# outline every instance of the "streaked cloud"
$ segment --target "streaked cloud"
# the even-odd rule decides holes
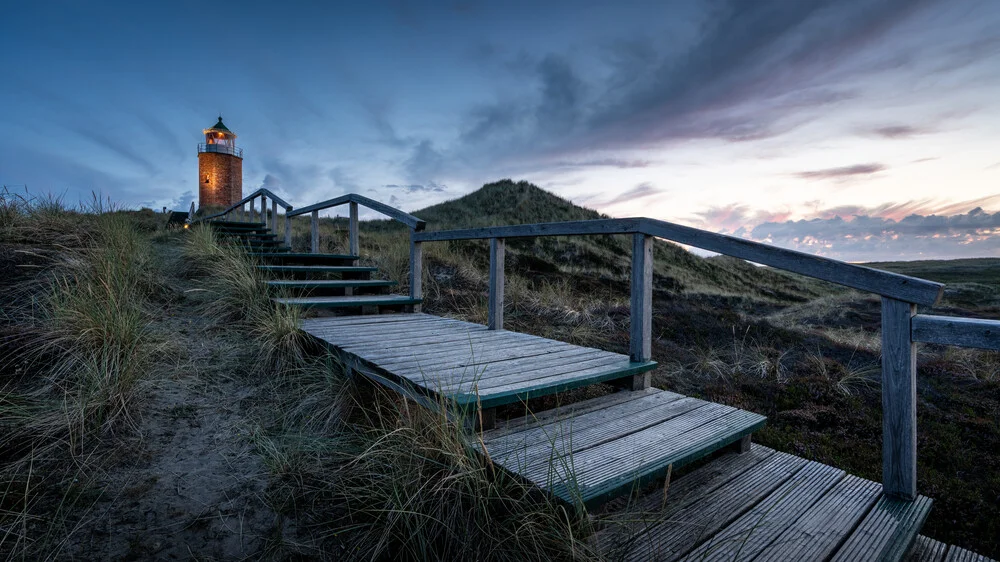
[[[811,180],[840,179],[858,176],[865,176],[875,174],[886,169],[885,165],[877,163],[866,163],[818,170],[814,170],[799,172],[793,175],[802,179]]]

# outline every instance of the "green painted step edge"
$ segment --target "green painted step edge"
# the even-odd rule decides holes
[[[380,300],[378,296],[372,296],[372,298],[365,300],[356,300],[348,302],[331,302],[327,301],[313,302],[280,303],[289,306],[295,306],[305,308],[345,308],[369,306],[404,306],[421,304],[423,300],[407,298],[405,299]],[[273,302],[279,303],[278,299],[272,298]]]
[[[318,254],[295,252],[290,252],[292,253],[283,254],[282,257],[297,258],[312,257],[328,259],[358,260],[361,257],[352,255],[340,254]],[[250,254],[254,256],[258,254]]]
[[[393,286],[399,284],[395,281],[381,280],[314,280],[292,281],[282,281],[269,281],[267,285],[277,288],[334,288],[357,287],[380,287]]]
[[[377,271],[377,268],[364,266],[313,266],[305,265],[299,266],[277,265],[259,265],[257,267],[266,271],[285,272],[302,272],[307,273],[311,272],[322,273],[329,273],[346,272],[350,273],[371,272]]]
[[[615,369],[574,379],[565,379],[553,384],[546,384],[542,382],[535,386],[493,394],[460,394],[448,395],[449,399],[461,408],[473,408],[478,405],[484,409],[548,395],[598,383],[613,380],[643,373],[654,369],[658,363],[654,361],[646,362],[631,362],[627,368]]]
[[[767,417],[759,416],[759,420],[749,423],[741,429],[683,456],[671,459],[667,459],[640,472],[632,472],[602,485],[588,489],[574,490],[579,494],[572,494],[567,486],[562,486],[559,491],[550,491],[554,496],[571,505],[575,505],[582,500],[584,507],[588,509],[604,504],[633,490],[637,490],[654,481],[663,479],[669,470],[674,470],[697,461],[757,431],[766,425]]]
[[[221,229],[232,228],[238,229],[253,228],[265,228],[266,225],[262,223],[237,223],[239,222],[223,223],[209,222],[208,224],[213,227]]]

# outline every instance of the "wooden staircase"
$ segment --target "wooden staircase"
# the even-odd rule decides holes
[[[268,276],[274,302],[325,311],[304,321],[301,328],[337,355],[346,367],[431,408],[442,408],[476,422],[468,443],[494,466],[576,508],[619,513],[595,538],[612,559],[642,560],[987,560],[973,553],[918,536],[932,504],[906,476],[915,466],[915,452],[906,448],[916,429],[906,423],[916,404],[899,400],[916,375],[909,357],[913,341],[1000,348],[990,334],[997,324],[912,314],[911,305],[936,303],[943,289],[940,284],[805,255],[649,219],[616,219],[426,232],[421,219],[353,193],[296,210],[263,189],[206,221],[219,233],[241,243]],[[884,434],[884,483],[868,481],[830,466],[752,444],[749,437],[767,422],[758,414],[650,387],[651,358],[652,238],[657,236],[883,295],[883,344],[897,360],[883,363],[883,410],[896,429]],[[503,330],[504,247],[507,238],[627,233],[633,237],[630,343],[628,356]],[[422,242],[486,239],[490,242],[489,320],[486,326],[420,313]],[[373,278],[377,268],[358,266],[358,203],[410,226],[410,295],[389,294],[396,282]],[[496,408],[599,383],[614,383],[620,390],[576,403],[497,421]],[[318,253],[318,211],[342,204],[350,204],[350,254]],[[210,219],[246,213],[243,205],[261,196],[261,216],[266,217],[264,197],[272,197],[272,220],[277,220],[277,203],[285,207],[284,243],[273,224]],[[291,252],[289,217],[312,214],[312,253]],[[958,339],[936,335],[946,325],[961,333]],[[686,474],[671,481],[672,472],[686,464]],[[892,313],[901,302],[911,314]]]
[[[216,220],[208,222],[216,232],[244,246],[249,255],[261,263],[257,266],[273,278],[267,283],[274,295],[274,302],[310,309],[324,309],[346,314],[359,314],[410,310],[423,301],[404,295],[387,294],[396,282],[371,278],[378,270],[374,267],[357,266],[359,255],[292,252],[264,223],[256,223]]]

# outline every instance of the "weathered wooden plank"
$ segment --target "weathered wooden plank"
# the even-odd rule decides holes
[[[264,271],[277,272],[319,273],[368,273],[377,271],[378,268],[362,266],[333,266],[311,265],[259,265],[258,268]]]
[[[883,297],[881,318],[882,324],[882,400],[883,422],[883,483],[886,494],[903,499],[912,500],[916,494],[916,349],[910,338],[910,323],[916,307],[910,303]]]
[[[953,545],[949,547],[945,558],[945,562],[992,562],[989,558],[966,549]]]
[[[422,294],[423,267],[422,248],[420,241],[414,241],[415,231],[411,231],[410,244],[409,275],[410,297],[416,299],[422,299]],[[418,308],[414,311],[419,312]]]
[[[837,562],[879,560],[900,560],[911,547],[930,510],[931,500],[920,495],[912,501],[894,499],[883,495],[844,543],[831,560]]]
[[[788,560],[826,560],[852,531],[882,494],[881,485],[853,475],[848,475],[798,519],[793,522],[771,543],[766,546],[754,560],[780,562]],[[745,553],[750,556],[751,552],[741,551],[741,556]]]
[[[419,231],[424,229],[426,225],[424,221],[414,216],[400,210],[363,196],[356,194],[348,194],[317,203],[292,211],[291,216],[314,212],[352,202],[359,204],[376,211],[405,224],[411,228]]]
[[[477,386],[481,393],[493,394],[511,390],[538,388],[543,388],[550,383],[578,376],[586,376],[632,365],[626,358],[597,355],[589,355],[587,360],[559,362],[554,365],[515,365],[496,372],[471,372],[467,369],[456,369],[449,372],[439,372],[437,376],[448,383],[442,388],[451,393],[471,392],[471,386]]]
[[[557,378],[553,377],[540,382],[534,381],[525,381],[519,384],[480,392],[478,396],[473,393],[460,393],[450,394],[449,397],[456,405],[466,407],[477,404],[484,408],[498,406],[562,392],[602,382],[626,378],[655,368],[656,362],[647,363],[619,363],[600,370],[596,369],[564,375]]]
[[[1000,350],[1000,320],[992,320],[964,318],[917,314],[911,318],[911,337],[912,341],[996,350]]]
[[[568,366],[571,370],[577,358],[581,363],[603,360],[599,352],[595,350],[568,350],[568,353],[554,356],[515,358],[507,361],[478,365],[460,365],[454,364],[428,365],[418,362],[405,365],[394,365],[391,370],[405,376],[422,376],[434,379],[441,389],[449,394],[460,394],[460,388],[464,388],[471,392],[472,388],[478,388],[481,395],[486,392],[486,388],[497,385],[491,381],[499,377],[512,377],[517,383],[518,388],[534,384],[533,377],[521,373],[528,369],[543,373],[551,369],[565,370]]]
[[[523,436],[523,440],[514,439],[501,450],[494,452],[493,448],[487,448],[493,461],[519,473],[526,472],[535,466],[557,464],[567,461],[575,467],[572,460],[583,451],[681,416],[687,415],[709,403],[694,398],[687,397],[651,406],[644,411],[632,412],[627,417],[606,415],[605,411],[599,412],[595,419],[585,423],[577,420],[554,427],[547,427],[536,433]]]
[[[490,247],[489,284],[488,311],[488,321],[487,325],[490,330],[503,330],[504,281],[505,243],[503,238],[490,238]]]
[[[628,234],[641,233],[662,238],[847,286],[916,304],[933,305],[939,301],[943,291],[942,284],[767,245],[736,237],[719,234],[648,218],[604,219],[588,221],[572,221],[420,233],[416,239],[422,241],[437,241],[473,239],[602,234]]]
[[[904,559],[904,562],[943,562],[948,545],[939,541],[932,539],[922,535],[918,535],[912,547]]]
[[[530,224],[467,229],[418,233],[415,239],[426,242],[437,241],[501,238],[517,238],[543,236],[630,234],[640,231],[640,219],[634,218],[624,219],[607,219]]]
[[[607,407],[584,413],[579,413],[569,419],[555,420],[548,423],[534,425],[519,432],[501,437],[483,436],[483,442],[492,459],[499,459],[514,450],[541,445],[550,445],[557,440],[572,436],[574,443],[578,443],[576,439],[581,433],[608,423],[624,420],[628,416],[648,414],[657,407],[683,400],[695,400],[693,404],[698,406],[706,404],[706,402],[672,393],[651,393],[637,400],[633,400],[611,407]]]
[[[376,280],[273,280],[267,282],[268,286],[277,288],[294,289],[338,288],[383,287],[387,287],[396,285],[396,281]]]
[[[943,284],[874,269],[814,255],[776,247],[732,236],[723,235],[654,219],[642,218],[639,231],[684,244],[766,265],[911,303],[931,306],[938,303],[943,293]]]
[[[380,361],[395,357],[418,357],[448,352],[463,351],[478,354],[482,347],[491,345],[496,339],[488,336],[489,332],[475,332],[460,328],[448,330],[438,330],[426,335],[416,334],[421,337],[402,339],[392,339],[391,345],[380,348],[370,341],[359,340],[355,342],[343,342],[338,338],[334,342],[337,346],[354,353],[363,353],[368,357],[377,357]],[[499,341],[504,345],[521,342],[532,341],[526,338],[520,339],[513,336]],[[369,355],[370,351],[379,351],[379,355]]]
[[[495,429],[483,434],[483,439],[488,440],[523,431],[535,426],[550,423],[556,423],[570,417],[613,406],[641,398],[648,395],[666,391],[654,388],[641,391],[621,391],[559,406],[546,410],[526,412],[523,416],[503,421]],[[675,396],[681,397],[681,395],[670,393]]]
[[[653,237],[638,233],[633,235],[631,279],[630,328],[630,356],[633,361],[642,362],[650,360],[651,356],[652,310]],[[650,384],[645,384],[642,388],[646,388]]]
[[[262,195],[260,201],[260,209],[261,221],[264,225],[265,228],[269,228],[272,224],[267,215],[267,197]]]
[[[635,561],[671,561],[681,559],[699,545],[746,512],[802,471],[808,461],[783,453],[775,453],[749,470],[744,471],[703,495],[692,497],[691,501],[672,503],[668,500],[667,506],[656,518],[649,521],[641,532],[626,547],[623,558]]]
[[[517,342],[515,346],[492,345],[488,342],[478,342],[472,347],[459,348],[446,352],[433,353],[416,357],[406,357],[387,360],[376,360],[380,366],[391,371],[404,365],[422,369],[444,369],[477,368],[503,369],[516,360],[541,361],[565,361],[559,353],[573,352],[577,350],[567,349],[556,342]]]
[[[775,454],[774,450],[760,446],[744,454],[729,454],[720,456],[682,477],[669,479],[667,490],[657,487],[650,492],[627,504],[624,508],[611,513],[602,518],[603,525],[596,538],[605,560],[628,560],[630,551],[634,557],[644,551],[655,555],[653,546],[649,540],[659,525],[674,521],[676,513],[693,503],[702,502],[711,497],[714,491],[752,469],[759,471],[766,470],[767,465],[763,463]],[[698,535],[697,531],[686,526],[689,534]]]
[[[736,411],[686,432],[682,436],[660,435],[658,441],[646,450],[634,450],[633,454],[594,469],[581,476],[577,473],[576,481],[581,487],[586,506],[596,505],[615,497],[627,489],[637,489],[664,476],[672,468],[677,468],[700,459],[732,443],[762,427],[767,419],[749,412]],[[618,440],[583,452],[583,456],[610,445],[612,450]],[[563,495],[574,488],[561,489],[555,487],[552,492]],[[633,436],[642,435],[644,430],[618,441],[626,441]]]
[[[292,243],[292,232],[291,217],[287,213],[290,207],[286,209],[286,213],[284,219],[284,241],[286,246],[291,247]]]
[[[272,200],[271,205],[271,215],[269,225],[272,232],[277,232],[276,224],[277,226],[278,214],[277,210],[278,206],[277,201]]]
[[[316,318],[307,319],[303,321],[303,325],[324,326],[347,326],[352,325],[403,321],[419,319],[431,322],[445,320],[459,322],[463,321],[420,313],[401,313],[397,314],[364,317],[358,316],[347,316]],[[465,323],[471,326],[475,326],[475,324],[469,323]]]
[[[326,308],[369,306],[397,306],[417,303],[414,299],[403,295],[373,295],[351,296],[345,295],[343,296],[286,297],[277,297],[270,299],[274,302],[285,305],[294,306]]]
[[[311,234],[311,253],[319,253],[319,212],[317,210],[311,212],[310,232]]]
[[[353,255],[359,255],[359,236],[358,213],[358,203],[352,200],[349,204],[349,253]]]
[[[359,342],[368,344],[372,344],[375,338],[381,338],[383,343],[390,342],[394,343],[407,339],[421,339],[431,343],[435,336],[471,334],[482,334],[487,332],[485,326],[470,327],[457,322],[448,323],[438,322],[428,322],[418,319],[409,319],[397,322],[346,326],[315,327],[312,332],[326,339],[335,345],[346,345]]]
[[[624,435],[619,439],[575,454],[572,461],[573,475],[581,486],[595,486],[609,479],[624,474],[631,474],[641,467],[664,456],[660,448],[665,446],[671,449],[688,442],[702,440],[702,435],[692,430],[726,419],[727,415],[740,412],[729,406],[713,403],[707,403],[702,407],[694,410],[685,416],[670,419],[641,431]],[[526,471],[524,475],[542,483],[549,473],[548,467],[534,467],[534,471]]]
[[[844,478],[844,471],[818,463],[810,463],[757,505],[721,530],[689,554],[690,559],[714,561],[752,560],[766,546],[820,498]]]
[[[380,362],[396,358],[417,358],[424,357],[438,353],[450,353],[464,351],[478,356],[482,348],[498,340],[486,336],[483,332],[475,332],[459,329],[454,329],[449,331],[438,331],[428,335],[402,340],[393,340],[390,346],[379,349],[370,342],[361,341],[344,343],[338,342],[337,346],[354,353],[363,353],[367,357],[377,358]],[[527,339],[520,339],[513,336],[500,341],[504,345],[532,341]],[[379,355],[371,355],[374,350]]]

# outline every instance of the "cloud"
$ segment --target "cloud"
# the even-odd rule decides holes
[[[579,167],[606,167],[622,169],[628,169],[647,168],[654,163],[650,161],[637,159],[633,160],[609,157],[605,158],[586,160],[558,162],[554,165],[558,167],[568,167],[572,168]]]
[[[429,140],[421,140],[413,149],[410,156],[404,163],[404,168],[410,178],[418,178],[425,181],[435,176],[442,170],[444,163],[444,156],[438,151],[434,147],[433,143]]]
[[[626,202],[631,202],[640,199],[642,199],[661,194],[663,192],[656,188],[649,182],[643,182],[633,188],[622,193],[602,203],[605,206],[610,206]]]
[[[947,216],[935,215],[910,215],[898,221],[889,218],[867,215],[857,215],[847,220],[838,216],[826,219],[819,218],[780,222],[764,222],[753,227],[736,230],[735,235],[780,246],[852,261],[870,261],[900,259],[945,259],[963,257],[1000,257],[1000,212],[989,213],[978,207],[966,213]]]
[[[926,129],[909,125],[889,125],[875,128],[871,132],[876,135],[888,139],[904,139],[911,138],[929,133],[930,131]]]
[[[383,185],[384,188],[411,193],[444,192],[448,189],[446,185],[433,182],[428,182],[426,185],[422,184],[407,184],[403,185],[397,184],[391,184]]]
[[[887,169],[885,165],[877,163],[869,163],[840,167],[800,172],[794,175],[800,178],[811,180],[836,179],[849,178],[847,177],[872,175]]]

